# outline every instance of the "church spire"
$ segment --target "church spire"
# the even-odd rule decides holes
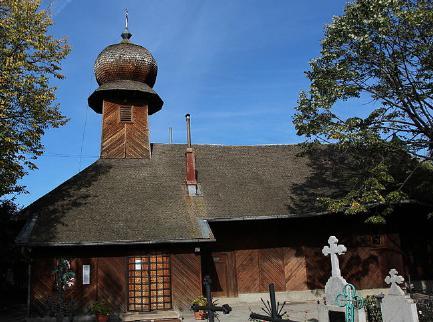
[[[151,154],[148,116],[160,110],[164,102],[153,89],[157,75],[157,63],[149,51],[145,48],[129,41],[131,34],[128,29],[128,11],[125,9],[125,29],[120,43],[109,45],[99,54],[95,62],[94,69],[97,82],[100,86],[88,98],[89,106],[97,112],[103,114],[101,153],[101,158],[127,159],[149,159]]]
[[[125,9],[125,28],[122,34],[121,33],[122,40],[123,38],[122,42],[128,42],[132,35],[129,31],[128,26],[128,11],[129,10]]]

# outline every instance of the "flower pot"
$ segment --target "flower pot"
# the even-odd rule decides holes
[[[99,322],[107,322],[109,317],[108,315],[100,314],[96,314],[96,321]]]
[[[200,311],[194,312],[195,321],[196,320],[205,320],[207,316],[206,312],[205,312],[201,310]]]

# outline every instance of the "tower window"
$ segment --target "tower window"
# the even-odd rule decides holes
[[[132,122],[132,107],[130,106],[121,106],[120,109],[120,122]]]

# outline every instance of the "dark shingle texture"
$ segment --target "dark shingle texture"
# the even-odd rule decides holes
[[[211,219],[274,216],[298,216],[314,210],[315,195],[333,191],[331,178],[326,178],[324,167],[317,165],[311,157],[299,156],[300,147],[295,145],[255,146],[227,146],[195,145],[194,149],[196,154],[198,178],[203,195],[192,197],[187,195],[184,183],[185,177],[185,145],[153,144],[151,160],[118,160],[100,159],[90,166],[43,197],[25,209],[25,213],[37,218],[30,232],[25,236],[21,236],[21,241],[31,243],[96,243],[156,241],[204,240],[213,236],[204,236],[199,219]]]

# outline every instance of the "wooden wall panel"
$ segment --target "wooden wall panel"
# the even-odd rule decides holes
[[[322,253],[322,248],[318,247],[304,247],[303,249],[304,251],[306,267],[307,285],[307,289],[324,289],[326,282],[329,277],[331,273],[331,266],[329,257],[325,257]]]
[[[247,293],[258,292],[260,284],[259,279],[260,270],[259,269],[259,261],[258,250],[236,250],[236,271],[238,290],[239,293]]]
[[[101,154],[101,158],[125,158],[125,124],[120,122],[119,117],[119,105],[108,101],[103,101],[103,120],[102,131]]]
[[[377,249],[370,247],[358,247],[356,248],[348,249],[348,252],[344,255],[340,257],[340,264],[342,275],[346,280],[348,282],[355,285],[358,289],[374,288],[383,287],[385,276],[382,275],[380,264],[380,257],[382,256],[382,252]]]
[[[98,258],[97,263],[98,271],[97,276],[98,292],[97,296],[99,301],[106,301],[115,310],[125,312],[127,308],[127,257],[105,257],[103,258]]]
[[[150,148],[148,122],[148,107],[143,102],[125,106],[132,106],[132,122],[120,122],[120,107],[126,105],[121,103],[104,100],[103,107],[102,141],[101,144],[101,158],[150,158]]]
[[[235,251],[236,257],[236,267],[238,290],[241,293],[267,292],[270,283],[274,283],[276,291],[295,290],[303,290],[307,289],[307,274],[305,258],[302,248],[296,249],[285,247],[279,248],[270,248],[247,250],[239,250]]]
[[[302,247],[292,248],[286,247],[284,254],[284,266],[285,286],[285,290],[290,291],[308,290],[307,281],[307,277],[306,262],[304,252]]]
[[[186,253],[182,254],[173,254],[171,257],[172,283],[173,309],[189,310],[192,300],[196,297],[202,294],[201,256],[192,253]]]
[[[41,259],[35,259],[32,263],[31,274],[31,311],[32,315],[38,316],[42,316],[46,314],[48,309],[47,302],[49,298],[54,294],[54,276],[52,272],[55,266],[55,259],[50,259],[45,258]]]
[[[79,310],[85,312],[93,302],[97,301],[97,258],[79,258],[71,261],[71,268],[75,273],[75,284],[71,289],[73,298],[75,300]],[[90,265],[90,284],[83,285],[83,277],[82,275],[83,265]]]
[[[150,144],[149,140],[148,117],[148,110],[147,105],[143,107],[133,107],[133,123],[125,123],[125,143],[126,145],[125,150],[125,154],[126,158],[150,158]]]
[[[285,291],[285,279],[284,260],[284,256],[285,248],[268,248],[259,250],[259,264],[260,270],[259,275],[260,284],[259,288],[260,292],[267,292],[269,289],[269,284],[273,283],[276,291]]]

